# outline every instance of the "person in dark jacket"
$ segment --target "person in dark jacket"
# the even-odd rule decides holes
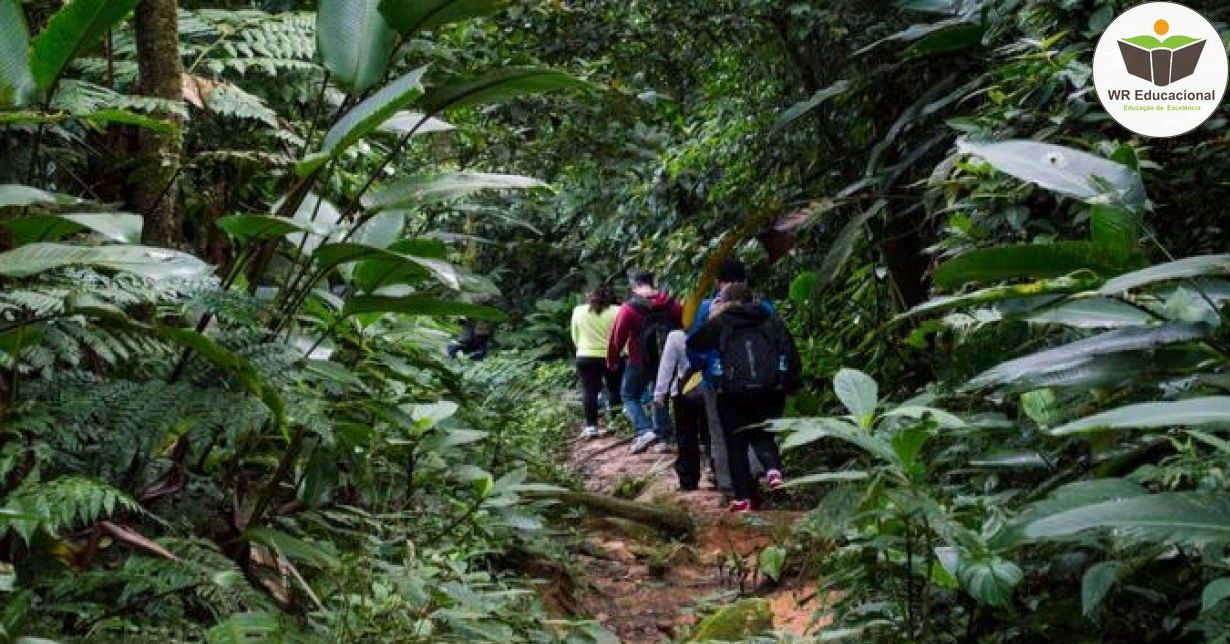
[[[709,319],[688,340],[688,350],[702,352],[716,351],[719,362],[732,362],[732,357],[721,354],[724,334],[734,334],[738,329],[752,327],[772,329],[775,342],[781,348],[775,361],[780,372],[776,378],[777,386],[761,391],[722,391],[721,367],[718,374],[717,412],[726,442],[734,497],[730,510],[739,514],[752,510],[755,486],[750,467],[748,449],[750,445],[767,470],[766,482],[773,490],[784,484],[779,449],[773,436],[764,429],[765,422],[782,415],[786,394],[797,388],[799,357],[794,342],[784,324],[754,299],[746,284],[737,283],[726,286],[712,308]]]

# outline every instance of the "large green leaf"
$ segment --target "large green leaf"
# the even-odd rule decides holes
[[[1053,516],[1059,515],[1074,509],[1116,499],[1128,498],[1147,494],[1146,490],[1137,484],[1121,479],[1112,478],[1082,481],[1067,484],[1055,490],[1050,496],[1027,507],[1017,518],[995,534],[989,544],[994,548],[1009,547],[1022,544],[1028,540],[1025,534],[1025,528],[1031,524]]]
[[[1146,351],[1167,345],[1201,339],[1209,335],[1210,327],[1201,323],[1171,323],[1150,327],[1132,327],[1115,330],[1003,363],[981,373],[962,388],[970,390],[1013,383],[1026,377],[1048,374],[1054,374],[1092,364],[1096,357],[1126,352]],[[1045,385],[1041,383],[1033,383],[1030,389]]]
[[[360,94],[380,81],[385,75],[395,43],[396,33],[388,26],[378,9],[381,0],[320,0],[317,12],[317,46],[324,65],[332,74],[332,80],[352,94]]]
[[[1024,527],[1024,536],[1033,539],[1049,539],[1067,537],[1090,529],[1113,529],[1117,536],[1141,542],[1157,542],[1199,545],[1230,542],[1230,498],[1225,495],[1183,492],[1133,496],[1111,500],[1074,508],[1032,522]]]
[[[335,205],[310,190],[298,204],[293,216],[293,221],[300,227],[300,231],[288,233],[286,237],[291,244],[302,246],[304,253],[311,254],[317,250],[326,238],[334,233],[341,220],[342,214]],[[271,209],[275,213],[281,213],[285,204],[285,197],[276,202]]]
[[[1118,205],[1134,211],[1142,207],[1145,200],[1145,191],[1139,175],[1129,167],[1101,157],[1067,147],[1033,141],[1018,140],[993,143],[980,143],[961,141],[958,146],[960,152],[980,157],[1002,172],[1060,194],[1090,203]]]
[[[239,214],[220,218],[217,222],[219,228],[238,241],[245,242],[278,238],[294,233],[320,233],[318,231],[301,221],[270,215],[254,214]]]
[[[380,125],[376,131],[392,134],[403,135],[409,134],[418,135],[451,131],[456,129],[454,125],[439,119],[427,116],[419,112],[407,111],[399,111]]]
[[[852,84],[847,80],[843,79],[837,81],[830,85],[817,91],[809,98],[793,105],[784,111],[778,118],[772,127],[776,130],[785,127],[810,112],[818,108],[830,100],[847,92]]]
[[[1099,298],[1091,298],[1068,301],[1058,306],[1028,313],[1021,318],[1027,321],[1044,324],[1056,324],[1073,328],[1089,329],[1110,328],[1117,328],[1146,325],[1154,322],[1155,318],[1147,312],[1123,302]]]
[[[329,159],[340,155],[356,143],[379,127],[422,92],[421,78],[427,69],[425,65],[407,73],[387,85],[352,109],[332,126],[326,134],[319,150],[297,163],[296,170],[301,175],[305,175],[319,167]]]
[[[212,268],[192,255],[173,250],[132,245],[87,247],[50,243],[33,243],[0,254],[0,275],[8,277],[26,277],[52,269],[76,265],[91,266],[104,269],[130,272],[153,279],[201,277],[209,273]]]
[[[458,109],[477,104],[505,102],[519,97],[561,89],[587,87],[586,83],[565,73],[548,69],[520,67],[512,67],[494,71],[473,79],[461,79],[451,83],[429,89],[417,105],[430,117],[447,110]]]
[[[91,230],[112,241],[123,243],[136,243],[140,241],[143,224],[143,220],[139,215],[127,213],[61,213],[56,214],[33,215],[0,221],[0,225],[9,230],[16,244],[21,245],[34,242],[51,241],[86,230]]]
[[[1097,244],[1126,251],[1134,247],[1143,232],[1143,227],[1138,217],[1126,209],[1108,205],[1098,204],[1091,207],[1090,216],[1091,240]]]
[[[1082,613],[1087,617],[1094,616],[1108,592],[1119,580],[1124,565],[1117,561],[1107,561],[1096,564],[1088,569],[1082,577],[1081,589]]]
[[[890,465],[899,466],[901,462],[896,452],[888,442],[859,427],[845,421],[831,418],[798,418],[773,421],[773,427],[788,434],[782,444],[782,449],[787,450],[827,438],[837,439],[854,445]]]
[[[1058,436],[1116,429],[1142,429],[1205,425],[1230,425],[1230,396],[1211,396],[1171,402],[1156,402],[1133,404],[1106,411],[1056,427],[1049,432]]]
[[[0,124],[41,125],[57,124],[74,120],[96,128],[102,129],[111,124],[131,125],[163,134],[175,134],[180,127],[173,121],[148,116],[128,110],[115,108],[97,110],[74,113],[55,113],[24,111],[0,112]]]
[[[412,264],[426,269],[442,283],[451,288],[456,289],[460,287],[460,276],[453,265],[441,259],[418,257],[397,252],[391,249],[384,249],[356,243],[330,243],[320,247],[314,254],[321,270],[331,270],[340,265],[358,261],[380,259],[388,260],[395,264]]]
[[[1107,295],[1116,295],[1143,286],[1160,282],[1211,275],[1225,275],[1230,272],[1230,255],[1206,255],[1191,257],[1146,268],[1119,276],[1108,281],[1101,287],[1100,292]]]
[[[409,238],[390,244],[373,243],[357,238],[356,242],[367,246],[390,250],[392,254],[378,256],[360,261],[355,267],[352,276],[352,283],[361,292],[372,293],[384,286],[393,285],[413,285],[432,276],[428,268],[417,263],[407,262],[403,256],[435,260],[443,262],[447,259],[447,247],[440,241],[428,239]]]
[[[956,296],[945,296],[932,299],[900,315],[896,319],[903,319],[914,316],[939,312],[981,304],[986,304],[1039,296],[1077,293],[1098,287],[1103,281],[1096,278],[1062,277],[1051,280],[1044,280],[1023,284],[1000,285]]]
[[[862,371],[842,367],[833,379],[834,390],[838,398],[855,419],[856,423],[863,427],[870,427],[878,404],[878,386],[875,380]]]
[[[549,186],[535,179],[526,176],[463,171],[445,174],[412,176],[364,197],[364,206],[370,209],[409,208],[452,200],[485,190],[545,188]]]
[[[31,70],[37,86],[43,90],[50,88],[59,78],[68,63],[96,43],[104,33],[118,24],[139,4],[140,0],[73,0],[54,14],[43,30],[34,39],[31,49]]]
[[[1010,606],[1013,590],[1024,578],[1023,571],[1014,563],[998,556],[994,556],[984,560],[961,560],[956,574],[963,588],[975,599],[982,604],[999,607]]]
[[[1201,611],[1203,613],[1209,611],[1230,596],[1230,577],[1223,577],[1213,581],[1206,585],[1202,592]]]
[[[274,550],[280,555],[288,560],[304,562],[322,568],[331,569],[340,566],[340,560],[327,548],[312,542],[306,541],[282,531],[270,528],[258,527],[251,527],[243,531],[241,539],[262,544]]]
[[[0,0],[0,109],[10,109],[25,106],[34,87],[34,81],[30,71],[29,50],[29,35],[20,0]]]
[[[472,18],[494,14],[508,4],[508,0],[381,0],[380,11],[390,26],[405,36],[413,36],[419,32],[434,29],[440,26]]]
[[[1081,271],[1087,270],[1099,275],[1112,275],[1144,265],[1145,261],[1141,254],[1090,242],[1065,241],[1047,244],[1007,245],[971,250],[941,264],[934,272],[933,279],[938,286],[955,290],[970,282],[990,282],[1013,278],[1026,277],[1038,279],[1057,278]]]
[[[0,184],[0,208],[11,207],[66,205],[80,203],[80,199],[72,196],[52,193],[36,188],[20,184]]]
[[[391,297],[370,295],[353,297],[347,300],[343,312],[343,316],[348,316],[366,313],[392,313],[415,316],[458,316],[499,322],[507,319],[506,314],[495,308],[467,303],[444,300],[429,295],[411,295],[400,297]]]

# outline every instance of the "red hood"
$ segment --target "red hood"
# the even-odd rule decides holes
[[[672,299],[670,295],[663,291],[658,291],[658,292],[646,299],[653,308],[659,308],[667,305],[671,303]]]

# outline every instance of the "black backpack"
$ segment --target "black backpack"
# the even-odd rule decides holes
[[[655,308],[648,301],[637,297],[632,304],[642,313],[642,326],[638,342],[643,366],[647,374],[656,374],[660,363],[668,335],[678,328],[672,318],[672,308],[669,303]]]
[[[759,322],[726,326],[722,331],[719,340],[719,355],[722,365],[722,373],[718,389],[723,393],[751,393],[776,391],[785,388],[790,353],[778,321],[772,317]]]

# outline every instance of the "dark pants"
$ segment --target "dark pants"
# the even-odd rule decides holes
[[[607,369],[605,358],[587,357],[577,357],[576,362],[576,368],[581,385],[586,427],[598,426],[598,402],[599,394],[605,384],[607,390],[609,409],[616,410],[622,406],[620,387],[622,376],[622,369],[612,372]]]
[[[762,423],[769,419],[780,417],[784,408],[784,397],[779,393],[764,394],[719,394],[717,404],[719,417],[725,438],[734,495],[739,501],[753,498],[755,486],[751,473],[748,452],[749,445],[767,470],[781,469],[780,452],[774,437],[762,428],[748,428]]]
[[[487,355],[490,336],[484,335],[479,335],[466,339],[462,339],[450,341],[446,347],[446,351],[450,358],[456,358],[459,353],[465,353],[471,360],[478,361],[483,360]]]
[[[688,395],[673,397],[675,420],[675,432],[678,445],[678,451],[675,466],[681,489],[686,490],[698,489],[701,471],[700,444],[702,435],[707,435],[707,428],[703,397],[699,388]]]

